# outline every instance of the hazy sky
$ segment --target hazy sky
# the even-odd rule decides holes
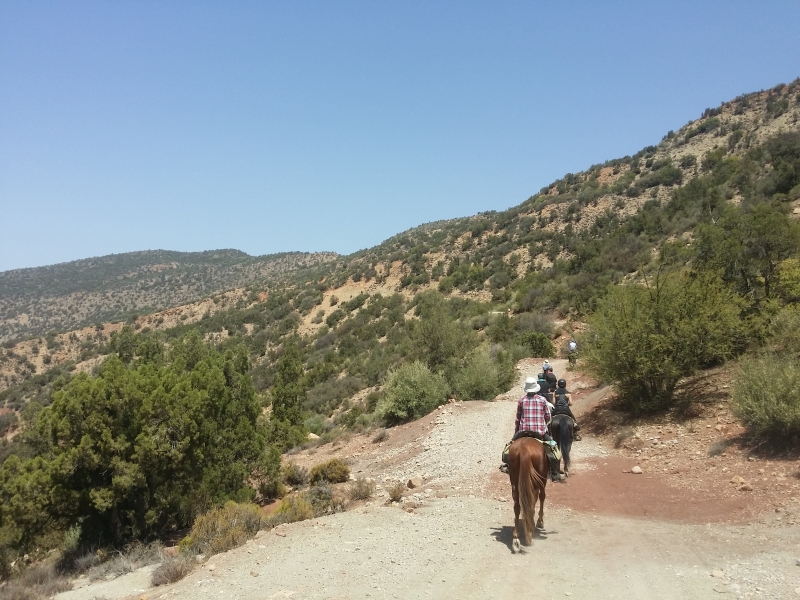
[[[514,206],[564,174],[640,150],[720,102],[800,77],[800,2],[335,2],[52,2],[0,1],[0,270],[47,264],[112,253],[159,248],[190,251],[232,247],[254,254],[293,250],[330,250],[347,254],[421,223]]]

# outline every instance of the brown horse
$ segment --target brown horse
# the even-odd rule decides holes
[[[515,517],[512,548],[515,553],[521,549],[518,534],[518,526],[520,518],[520,508],[522,512],[522,522],[525,545],[531,545],[534,533],[534,526],[536,502],[539,501],[539,518],[535,526],[543,529],[543,506],[545,499],[545,489],[549,471],[547,458],[542,443],[537,440],[527,437],[522,437],[513,442],[509,450],[509,473],[512,489]]]

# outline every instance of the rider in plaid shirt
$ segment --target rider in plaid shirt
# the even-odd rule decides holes
[[[515,440],[519,432],[534,432],[539,434],[544,439],[548,434],[547,424],[550,420],[551,416],[550,408],[544,397],[535,392],[529,393],[519,399],[515,424]]]
[[[501,467],[502,471],[507,473],[506,453],[515,439],[533,434],[549,446],[552,441],[547,425],[551,417],[551,406],[543,396],[539,394],[540,386],[534,378],[529,378],[525,381],[524,390],[527,394],[519,400],[515,422],[515,433],[512,439],[504,451],[504,463]],[[547,456],[550,468],[551,478],[555,481],[560,480],[559,469],[559,459],[553,456],[551,452],[547,452]]]

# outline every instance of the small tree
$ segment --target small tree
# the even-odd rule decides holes
[[[378,414],[389,423],[396,423],[415,419],[424,416],[446,401],[446,397],[449,390],[447,383],[441,375],[434,373],[423,363],[415,361],[389,373],[386,383],[384,397],[377,407]]]
[[[619,396],[625,406],[634,413],[662,409],[671,403],[676,385],[680,379],[693,373],[699,368],[725,359],[732,354],[741,335],[740,314],[740,300],[713,274],[693,275],[669,274],[658,277],[651,286],[629,285],[613,287],[590,320],[590,333],[587,337],[586,363],[588,368],[604,381],[616,384]]]
[[[277,363],[275,382],[272,392],[272,418],[279,421],[286,421],[293,426],[299,426],[303,423],[302,404],[305,394],[301,381],[303,374],[303,363],[299,349],[295,341],[291,340],[287,344],[284,352]]]

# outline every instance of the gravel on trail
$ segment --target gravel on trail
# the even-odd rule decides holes
[[[410,490],[403,502],[389,505],[384,490],[360,509],[262,531],[244,546],[211,558],[181,582],[135,594],[131,598],[258,600],[272,598],[314,599],[391,598],[545,598],[628,599],[791,598],[800,584],[798,532],[794,529],[770,529],[754,526],[702,525],[595,514],[559,506],[551,499],[545,503],[544,530],[537,533],[532,546],[515,555],[511,551],[513,516],[510,487],[494,498],[488,480],[497,478],[500,451],[513,432],[513,419],[523,379],[535,373],[536,365],[529,360],[521,365],[516,386],[493,403],[449,404],[439,410],[432,429],[419,438],[424,450],[401,464],[366,474],[381,483],[421,476],[425,479],[419,490]],[[611,452],[590,436],[573,446],[573,474],[564,490],[580,494],[581,469],[591,468],[590,459]],[[65,600],[91,600],[96,597],[123,598],[119,594],[93,594],[90,587],[57,596]],[[556,371],[563,371],[565,361],[553,361]]]

